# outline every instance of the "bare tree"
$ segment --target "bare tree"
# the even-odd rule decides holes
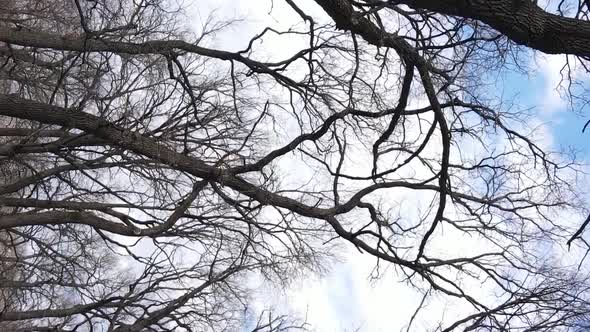
[[[530,125],[531,114],[494,97],[489,91],[493,72],[525,69],[526,50],[567,54],[585,69],[587,57],[587,4],[581,1],[571,18],[565,1],[557,2],[559,11],[551,14],[530,1],[383,1],[317,0],[315,12],[295,0],[283,1],[301,22],[285,30],[270,26],[248,40],[239,52],[210,47],[216,34],[232,22],[207,20],[198,33],[182,27],[183,7],[164,0],[118,0],[13,0],[0,3],[0,114],[3,118],[0,163],[15,173],[0,184],[0,250],[11,251],[0,260],[2,288],[12,291],[11,303],[1,300],[0,323],[18,322],[18,330],[98,331],[235,330],[243,328],[252,294],[247,281],[251,274],[261,275],[270,282],[284,284],[308,271],[320,271],[342,246],[352,246],[375,260],[377,277],[387,265],[409,285],[427,294],[406,328],[419,319],[424,302],[435,293],[469,306],[460,318],[442,320],[436,330],[537,330],[582,329],[588,324],[590,283],[583,270],[565,266],[549,255],[559,246],[584,244],[582,226],[562,217],[587,214],[576,183],[582,174],[574,156],[550,150]],[[266,311],[254,323],[256,332],[310,328],[304,323]],[[295,53],[277,60],[261,41],[272,35],[302,46]],[[453,249],[452,239],[469,237],[478,245],[470,252]],[[283,166],[295,162],[312,175],[302,181],[288,172],[304,171]],[[472,285],[484,285],[486,296]]]

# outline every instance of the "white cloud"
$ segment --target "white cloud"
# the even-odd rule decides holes
[[[362,331],[396,331],[405,327],[423,296],[406,283],[394,266],[381,262],[382,274],[378,280],[370,280],[376,264],[375,258],[367,254],[361,254],[349,245],[341,255],[343,261],[334,265],[328,274],[320,277],[314,276],[299,281],[286,290],[261,287],[253,305],[259,309],[273,307],[286,312],[294,312],[306,317],[308,322],[319,331],[352,331],[358,329]],[[271,1],[237,2],[236,1],[199,1],[198,11],[201,17],[207,16],[212,9],[218,9],[217,13],[220,17],[244,19],[222,33],[217,34],[211,42],[217,47],[230,50],[243,49],[252,36],[260,32],[267,26],[286,28],[299,22],[299,17],[281,1],[274,1],[270,16]],[[541,104],[548,113],[563,109],[565,102],[556,88],[561,80],[560,71],[563,65],[563,56],[544,56],[537,59],[544,82]],[[474,255],[482,249],[481,238],[465,236],[446,224],[438,228],[429,250],[451,257],[469,252]],[[472,308],[460,301],[450,301],[445,297],[436,294],[426,302],[427,310],[413,323],[414,330],[423,330],[438,323],[441,315],[450,320],[469,314]],[[432,195],[398,190],[385,192],[387,204],[410,201],[415,205],[404,209],[405,216],[419,216],[420,204],[426,206]],[[255,57],[281,58],[293,53],[303,45],[304,40],[295,41],[282,38],[269,38],[264,41],[265,54],[255,52]],[[286,173],[284,181],[304,181],[315,176],[303,163],[289,158],[279,162],[282,169],[296,169],[298,173],[291,180]],[[494,290],[473,279],[464,281],[471,293],[484,298]],[[542,137],[545,146],[551,146],[553,142],[550,130],[544,130]],[[425,153],[436,153],[437,147],[429,146]],[[322,15],[320,10],[310,2],[309,7],[314,9],[318,16]],[[361,162],[350,167],[359,169]],[[463,153],[471,153],[464,146]]]
[[[551,113],[564,110],[567,106],[567,100],[563,90],[567,86],[567,82],[563,80],[562,75],[567,75],[567,69],[563,69],[566,63],[566,57],[562,55],[542,55],[538,54],[535,60],[543,80],[543,89],[537,93],[539,105],[543,111]]]

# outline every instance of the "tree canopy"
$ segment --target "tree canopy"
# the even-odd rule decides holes
[[[583,234],[590,219],[585,189],[587,167],[574,153],[549,143],[533,109],[499,93],[502,75],[530,71],[536,54],[562,54],[561,86],[572,110],[583,112],[590,98],[586,91],[590,46],[590,5],[587,1],[477,0],[271,0],[253,4],[273,15],[280,11],[288,13],[252,34],[235,28],[244,18],[194,15],[207,1],[132,0],[2,0],[0,10],[0,329],[19,331],[262,331],[313,330],[313,323],[280,308],[255,306],[258,284],[286,287],[296,280],[327,272],[332,264],[354,253],[375,265],[371,278],[392,278],[420,295],[416,308],[396,330],[538,331],[585,330],[590,324],[590,274],[583,261],[589,247]],[[235,35],[227,42],[218,37],[228,31]],[[456,307],[446,316],[443,305]]]

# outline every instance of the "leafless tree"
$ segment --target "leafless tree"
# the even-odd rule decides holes
[[[426,296],[406,328],[425,314],[421,309],[430,296],[442,296],[469,306],[461,318],[442,320],[437,330],[584,330],[590,314],[590,283],[584,269],[566,266],[550,254],[569,245],[582,249],[584,225],[576,218],[587,213],[577,181],[583,174],[574,156],[550,149],[531,124],[532,114],[491,94],[494,73],[527,69],[525,58],[531,51],[565,55],[580,68],[566,67],[564,83],[579,84],[566,73],[585,70],[590,52],[589,4],[582,1],[550,1],[546,9],[529,0],[462,1],[456,0],[379,1],[375,0],[314,0],[315,8],[298,0],[283,0],[300,22],[287,30],[270,26],[249,38],[240,52],[213,48],[215,34],[233,23],[206,19],[201,32],[183,28],[183,6],[164,0],[7,0],[0,2],[0,137],[0,168],[11,171],[0,184],[0,263],[0,325],[21,331],[166,331],[237,330],[274,331],[311,328],[306,323],[269,312],[250,319],[248,277],[254,274],[283,285],[309,271],[318,273],[339,250],[350,245],[374,260],[376,278],[387,268]],[[302,45],[295,53],[277,60],[262,41],[271,36]],[[457,239],[469,239],[478,245],[468,252],[453,249]],[[580,105],[579,90],[571,89],[572,106]]]

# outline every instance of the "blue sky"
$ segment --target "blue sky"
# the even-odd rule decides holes
[[[590,115],[587,111],[588,107],[581,109],[578,104],[572,108],[564,96],[560,96],[558,82],[559,69],[563,61],[563,57],[553,56],[549,58],[544,56],[545,61],[531,61],[529,70],[526,74],[513,71],[508,71],[501,74],[496,82],[498,90],[502,92],[505,98],[513,98],[515,103],[524,108],[531,108],[531,112],[550,128],[552,133],[555,147],[566,149],[572,148],[577,152],[579,157],[585,160],[590,159],[590,127],[582,134],[582,130],[586,121],[590,120]],[[547,65],[552,62],[551,66]]]

